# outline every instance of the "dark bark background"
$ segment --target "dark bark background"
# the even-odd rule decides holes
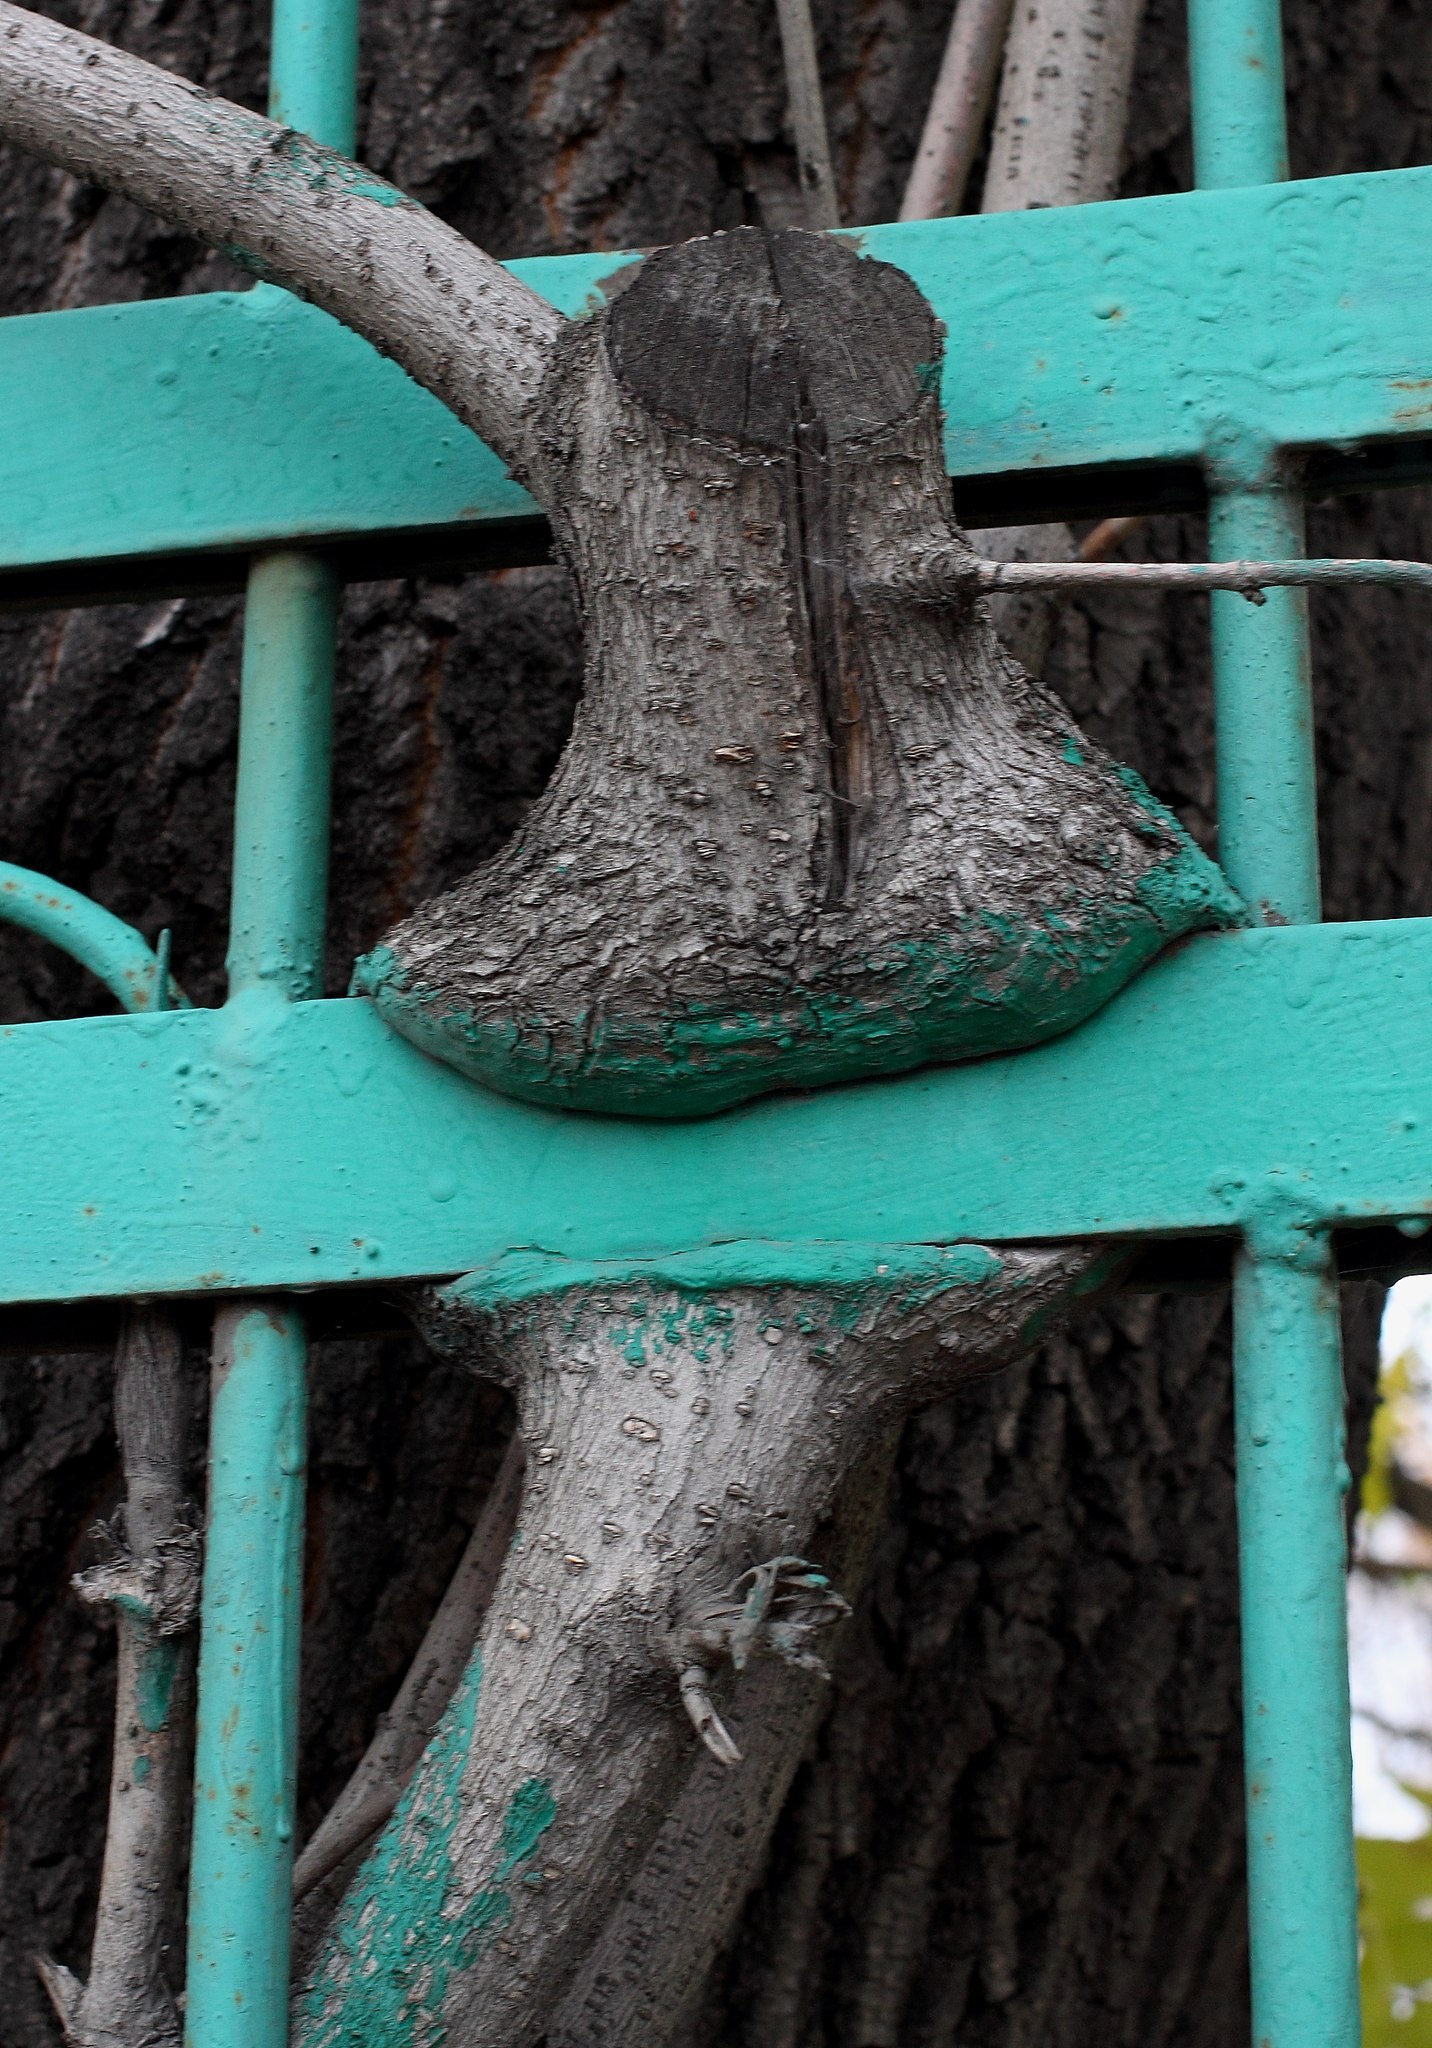
[[[1123,1298],[1020,1369],[971,1390],[909,1429],[871,1588],[851,1637],[827,1727],[780,1823],[770,1867],[693,2032],[719,2048],[1034,2048],[1034,2044],[1225,2044],[1243,2030],[1245,1959],[1227,1308],[1217,1294]],[[791,221],[797,204],[772,6],[764,0],[369,1],[365,32],[361,153],[499,255],[653,244],[748,220]],[[86,889],[147,932],[173,927],[176,970],[201,1001],[221,993],[236,718],[238,604],[195,600],[0,620],[0,852]],[[499,846],[541,789],[564,739],[580,674],[575,620],[559,570],[353,587],[343,612],[330,989],[389,920]],[[56,2042],[27,1958],[39,1946],[84,1967],[105,1805],[113,1641],[65,1590],[117,1488],[105,1356],[0,1360],[0,2048]],[[301,1811],[311,1826],[357,1756],[419,1638],[496,1465],[505,1418],[497,1398],[397,1336],[326,1342],[315,1353]],[[1431,618],[1418,596],[1369,592],[1315,601],[1327,914],[1378,917],[1432,911],[1432,705],[1424,678]],[[1206,627],[1200,607],[1141,596],[1070,613],[1049,669],[1077,715],[1211,843],[1212,779]],[[1432,160],[1432,14],[1416,0],[1288,0],[1294,170],[1307,175]],[[131,209],[9,154],[0,158],[0,313],[160,295],[235,283],[220,261]],[[817,10],[846,219],[892,216],[949,15],[949,0],[820,0]],[[243,101],[261,105],[267,32],[261,0],[92,0],[66,17]],[[1153,0],[1138,71],[1126,190],[1147,193],[1189,183],[1181,0]],[[1432,555],[1432,516],[1420,491],[1318,509],[1314,551]],[[60,957],[0,929],[0,1015],[25,1020],[98,1008],[96,992]],[[1378,1303],[1369,1293],[1349,1303],[1349,1377],[1366,1412]],[[1157,553],[1203,552],[1197,520],[1149,527]]]

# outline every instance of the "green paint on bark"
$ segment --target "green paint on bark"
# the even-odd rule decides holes
[[[1151,821],[1184,839],[1176,854],[1153,867],[1123,900],[1074,899],[1047,906],[1037,918],[972,914],[933,941],[897,941],[852,966],[859,992],[846,996],[793,983],[785,1000],[754,1012],[695,1006],[657,1018],[622,1013],[619,991],[610,993],[599,1020],[475,1012],[453,997],[427,988],[384,946],[357,962],[352,989],[373,999],[387,1022],[420,1048],[487,1086],[524,1100],[606,1113],[659,1117],[705,1116],[777,1088],[809,1088],[1018,1049],[1064,1033],[1101,1008],[1171,941],[1191,931],[1240,923],[1243,908],[1223,876],[1129,770],[1120,777]]]
[[[158,1733],[167,1723],[179,1661],[179,1649],[175,1640],[162,1638],[145,1645],[139,1660],[136,1685],[136,1699],[141,1722],[147,1733]]]
[[[481,1652],[475,1654],[431,1744],[384,1832],[353,1882],[299,2004],[295,2041],[304,2048],[436,2048],[447,2034],[442,2012],[452,1977],[472,1965],[512,1915],[510,1882],[535,1852],[557,1813],[549,1786],[531,1777],[513,1793],[505,1816],[497,1859],[488,1883],[465,1901],[452,1892],[452,1838],[462,1812],[461,1786],[473,1743],[481,1682]]]
[[[912,1300],[957,1284],[974,1285],[1000,1277],[1004,1266],[996,1251],[979,1244],[903,1244],[813,1241],[806,1243],[736,1240],[653,1259],[578,1261],[542,1251],[511,1251],[491,1265],[466,1274],[441,1292],[470,1306],[490,1310],[575,1289],[585,1297],[595,1290],[628,1286],[669,1287],[690,1298],[679,1329],[673,1322],[662,1331],[668,1342],[692,1343],[691,1315],[701,1312],[704,1318],[694,1333],[697,1342],[728,1329],[733,1319],[728,1305],[702,1298],[737,1288],[819,1289],[834,1292],[907,1289]],[[635,1325],[650,1316],[649,1303],[636,1297],[627,1307]]]

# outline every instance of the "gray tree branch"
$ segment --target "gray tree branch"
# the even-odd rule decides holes
[[[1016,0],[1008,41],[982,203],[982,212],[1080,204],[1112,198],[1118,183],[1143,0]]]
[[[840,221],[810,0],[777,0],[777,5],[790,117],[795,139],[806,226],[813,230],[834,229]]]
[[[822,1618],[837,1611],[804,1561],[851,1473],[917,1403],[1018,1353],[1038,1325],[1105,1268],[1100,1254],[1085,1247],[990,1253],[963,1246],[921,1284],[895,1271],[835,1290],[791,1285],[698,1292],[639,1272],[510,1303],[477,1275],[432,1297],[425,1318],[432,1341],[486,1370],[499,1361],[517,1393],[531,1476],[519,1528],[474,1662],[385,1833],[352,1886],[295,2008],[295,2048],[318,2048],[441,2021],[454,2048],[521,2048],[543,2036],[576,1970],[673,1809],[695,1742],[677,1703],[680,1675],[699,1660],[720,1712],[752,1658],[818,1668]],[[799,1712],[764,1765],[777,1786],[801,1752]]]
[[[722,1771],[703,1755],[693,1758],[678,1796],[624,1898],[590,1951],[549,2033],[548,2048],[660,2048],[689,2039],[692,2005],[764,1862],[775,1825],[795,1774],[829,1705],[829,1689],[810,1673],[767,1659],[750,1671],[728,1713],[744,1762],[738,1773]],[[853,1601],[864,1578],[883,1510],[897,1439],[893,1434],[878,1443],[841,1489],[821,1563]]]
[[[524,474],[530,453],[531,415],[562,318],[546,301],[418,204],[337,153],[93,38],[0,0],[0,135],[76,175],[122,194],[330,312],[391,357],[480,434],[516,472]]]
[[[182,1341],[171,1316],[161,1308],[137,1305],[127,1311],[116,1361],[115,1416],[127,1486],[121,1515],[108,1535],[111,1556],[75,1580],[82,1598],[113,1607],[118,1637],[115,1732],[106,1845],[88,1982],[46,1957],[36,1962],[71,2048],[178,2048],[181,2029],[173,1988],[177,1976],[178,1890],[190,1767],[199,1540],[184,1511],[188,1402]]]
[[[1014,0],[958,0],[932,97],[898,214],[901,221],[921,220],[959,212],[978,149],[1000,68]]]

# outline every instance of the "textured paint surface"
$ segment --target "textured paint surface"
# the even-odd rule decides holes
[[[291,1001],[313,995],[320,986],[328,875],[335,640],[339,587],[331,566],[305,554],[285,552],[258,559],[250,574],[245,620],[228,964],[230,995],[259,988]]]
[[[860,1243],[821,1245],[760,1240],[720,1244],[656,1259],[575,1260],[532,1251],[510,1252],[488,1266],[464,1275],[451,1291],[475,1308],[494,1308],[570,1289],[633,1284],[670,1285],[694,1296],[739,1287],[858,1286],[876,1278],[920,1292],[988,1280],[1001,1270],[998,1255],[987,1247],[970,1244],[951,1246]]]
[[[1040,921],[970,914],[938,943],[892,946],[880,969],[883,999],[822,1000],[793,987],[788,1005],[755,1015],[688,1009],[654,1023],[625,1019],[614,1002],[590,1030],[574,1019],[572,1035],[583,1051],[580,1065],[556,1057],[547,1018],[520,1028],[441,1005],[409,982],[385,948],[360,961],[353,983],[416,1045],[490,1087],[524,1100],[604,1113],[684,1118],[720,1110],[775,1087],[807,1088],[1012,1050],[1066,1032],[1097,1010],[1172,940],[1198,928],[1238,922],[1242,906],[1207,857],[1190,844],[1145,877],[1129,901],[1049,904]],[[1146,807],[1180,830],[1128,771],[1122,772]]]
[[[948,462],[956,477],[1171,461],[1247,465],[1251,451],[1427,437],[1432,430],[1432,170],[1422,168],[1284,185],[870,228],[858,235],[863,251],[907,268],[949,328],[944,384]],[[532,501],[441,405],[325,315],[269,289],[0,320],[0,567],[272,544],[308,537],[460,529],[532,516]],[[518,261],[510,267],[570,315],[583,311],[627,258],[600,254]]]
[[[1432,1048],[1423,1019],[1432,977],[1432,920],[1208,934],[1183,941],[1077,1031],[1023,1053],[764,1102],[695,1122],[622,1121],[539,1109],[483,1091],[396,1038],[361,1000],[284,1005],[258,994],[224,1010],[21,1026],[0,1030],[0,1137],[7,1161],[7,1207],[0,1219],[0,1294],[11,1300],[338,1284],[465,1272],[523,1245],[583,1258],[646,1256],[739,1239],[936,1242],[1228,1230],[1268,1213],[1315,1225],[1432,1213]]]
[[[166,1726],[179,1664],[179,1646],[173,1639],[160,1638],[147,1644],[143,1651],[138,1675],[137,1698],[141,1722],[148,1733],[157,1733]]]
[[[451,1840],[461,1813],[461,1786],[476,1733],[482,1668],[480,1651],[473,1656],[461,1684],[401,1801],[348,1892],[318,1975],[303,1995],[297,2039],[307,2048],[401,2048],[442,2040],[441,2014],[451,1978],[474,1961],[507,1924],[512,1912],[511,1889],[557,1816],[548,1786],[531,1777],[514,1792],[504,1819],[499,1858],[484,1884],[464,1899],[452,1887]],[[422,1930],[424,1940],[415,1947],[412,1930]]]

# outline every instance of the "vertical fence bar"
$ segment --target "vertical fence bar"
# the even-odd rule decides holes
[[[1351,1818],[1345,1589],[1343,1395],[1337,1291],[1329,1246],[1267,1216],[1250,1230],[1235,1263],[1234,1352],[1253,2034],[1257,2048],[1352,2048],[1360,2037],[1355,1880]],[[1271,591],[1263,607],[1226,593],[1212,600],[1220,855],[1228,875],[1261,922],[1314,922],[1320,915],[1311,673],[1306,601],[1301,593]],[[1196,177],[1202,188],[1275,183],[1288,175],[1279,0],[1189,0]],[[1216,558],[1298,554],[1304,550],[1302,496],[1262,448],[1235,445],[1215,450],[1210,463],[1210,554]]]
[[[1288,1237],[1255,1243],[1236,1260],[1234,1292],[1237,1471],[1244,1680],[1245,1755],[1254,2041],[1264,2048],[1352,2048],[1360,2033],[1347,1689],[1344,1419],[1336,1274],[1327,1240]]]
[[[316,557],[288,551],[259,558],[250,570],[246,604],[228,969],[231,998],[247,990],[265,990],[292,1001],[320,994],[327,891],[334,657],[339,588],[333,568]]]
[[[196,1756],[196,1800],[190,1883],[185,2041],[189,2048],[282,2048],[286,2042],[306,1430],[306,1349],[302,1319],[276,1299],[228,1306],[216,1317]]]
[[[273,0],[269,106],[270,117],[350,156],[355,146],[359,0]]]
[[[187,2048],[284,2048],[287,2038],[306,1438],[306,1334],[293,1305],[276,1300],[234,1303],[216,1319],[188,1947]],[[229,956],[230,1002],[236,1011],[320,994],[328,862],[334,648],[339,589],[329,565],[296,551],[258,558],[251,567],[246,604]],[[270,102],[271,115],[349,153],[353,149],[357,0],[275,0]]]

